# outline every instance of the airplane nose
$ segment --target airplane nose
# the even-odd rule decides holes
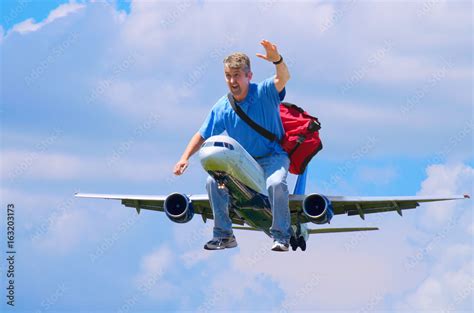
[[[229,150],[224,147],[218,147],[212,146],[214,147],[204,147],[199,150],[199,156],[201,164],[204,170],[208,171],[211,170],[222,170],[228,167],[228,158],[227,154]]]
[[[199,150],[199,157],[201,161],[201,164],[204,160],[206,162],[218,159],[222,159],[227,149],[223,147],[204,147]]]

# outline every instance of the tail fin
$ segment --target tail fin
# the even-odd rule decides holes
[[[298,176],[298,177],[293,194],[298,195],[303,195],[305,194],[306,184],[306,179],[308,168],[308,166],[307,166],[304,172]]]

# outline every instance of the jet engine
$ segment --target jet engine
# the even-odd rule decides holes
[[[178,193],[173,193],[168,196],[165,200],[164,205],[164,210],[169,219],[174,222],[179,223],[187,223],[192,219],[194,214],[194,210],[192,204],[190,200],[186,195]]]
[[[311,222],[318,224],[322,224],[329,223],[332,218],[334,214],[331,202],[324,196],[317,194],[312,194],[308,196],[303,200],[303,211],[305,215],[309,218]]]

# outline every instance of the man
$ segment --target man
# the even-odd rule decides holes
[[[264,171],[269,198],[272,210],[273,220],[270,232],[274,240],[272,251],[288,251],[288,246],[290,235],[289,193],[286,181],[289,164],[289,159],[287,154],[278,143],[270,141],[258,133],[239,117],[232,108],[226,95],[219,99],[210,112],[199,131],[192,137],[179,162],[175,165],[174,174],[181,175],[187,167],[189,158],[196,152],[207,138],[226,131],[229,136],[237,140],[257,161]],[[252,76],[249,59],[244,53],[234,53],[224,59],[224,70],[226,83],[237,105],[255,122],[281,138],[284,132],[279,112],[280,97],[290,76],[288,69],[276,46],[267,40],[262,40],[261,44],[266,51],[265,55],[256,53],[258,57],[275,64],[276,70],[276,75],[257,84],[250,83]],[[232,223],[229,217],[229,198],[226,190],[217,188],[217,182],[210,176],[207,182],[207,189],[214,216],[214,224],[213,239],[203,247],[208,250],[217,250],[236,247],[237,243],[232,231]]]

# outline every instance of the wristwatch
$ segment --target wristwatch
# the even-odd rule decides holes
[[[276,65],[277,65],[281,63],[283,60],[283,58],[280,54],[280,59],[278,61],[274,62],[272,63]]]

